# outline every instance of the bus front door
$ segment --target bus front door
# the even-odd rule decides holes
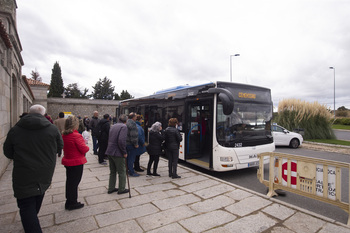
[[[185,144],[186,151],[185,156],[186,161],[197,165],[206,168],[210,168],[212,163],[211,159],[212,151],[212,127],[213,111],[209,100],[205,101],[187,102],[187,121]]]

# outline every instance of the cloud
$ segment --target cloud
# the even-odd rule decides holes
[[[349,72],[348,64],[349,54],[350,24],[347,19],[350,5],[347,1],[259,1],[255,0],[241,1],[220,0],[216,1],[168,1],[148,0],[115,1],[109,0],[98,2],[90,0],[81,0],[71,1],[34,0],[18,2],[17,21],[19,33],[23,49],[22,55],[25,63],[22,74],[29,75],[36,67],[45,82],[50,82],[53,65],[57,60],[60,64],[65,85],[77,82],[81,87],[90,89],[100,78],[109,77],[118,92],[125,90],[137,97],[151,94],[158,90],[185,84],[193,85],[219,80],[230,81],[230,55],[238,53],[241,55],[232,59],[232,81],[263,86],[271,89],[275,106],[281,99],[296,98],[311,102],[316,101],[331,107],[333,103],[333,73],[329,66],[336,66],[336,107],[345,106],[350,108],[349,86],[348,82]]]

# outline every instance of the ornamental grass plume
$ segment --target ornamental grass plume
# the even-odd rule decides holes
[[[297,99],[285,99],[280,102],[278,106],[278,115],[275,121],[280,125],[292,131],[295,129],[304,128],[304,139],[334,139],[335,137],[331,125],[332,114],[329,109],[327,109],[326,105],[321,105],[316,101],[312,103],[304,101]]]

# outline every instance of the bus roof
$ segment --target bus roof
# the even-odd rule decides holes
[[[158,91],[154,93],[155,95],[159,94],[163,94],[165,93],[177,91],[181,90],[195,87],[200,86],[211,84],[215,84],[213,83],[205,83],[207,84],[202,84],[194,86],[189,86],[188,84],[186,85],[182,85],[174,87],[173,87],[166,89]]]
[[[243,87],[251,88],[256,89],[268,91],[270,91],[270,89],[262,87],[246,84],[235,83],[229,82],[219,81],[215,81],[217,82],[211,82],[203,84],[191,86],[189,85],[181,85],[166,89],[155,92],[155,93],[148,96],[141,97],[133,99],[122,100],[121,103],[125,102],[150,99],[164,99],[173,98],[171,99],[185,98],[190,96],[194,96],[201,92],[202,90],[206,90],[213,87],[219,87],[223,85],[226,86],[235,86],[236,88]]]

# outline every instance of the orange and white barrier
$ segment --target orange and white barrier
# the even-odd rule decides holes
[[[348,202],[342,202],[341,182],[348,182],[348,187],[350,188],[350,164],[346,163],[327,160],[287,154],[271,152],[267,152],[258,155],[259,159],[259,167],[257,175],[260,182],[267,186],[269,188],[268,197],[277,196],[275,190],[280,189],[328,203],[339,207],[349,214],[350,212],[350,207]],[[264,159],[267,155],[270,161],[269,168],[269,180],[264,180]],[[349,177],[342,179],[341,174],[342,170],[349,172]],[[349,191],[349,197],[344,199],[350,200],[350,190]],[[350,225],[350,216],[348,219],[348,225]]]

